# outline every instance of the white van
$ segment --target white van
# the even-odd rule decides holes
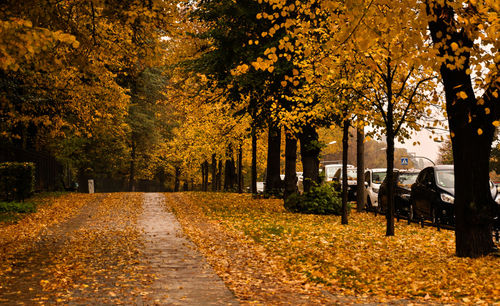
[[[376,168],[374,169],[367,169],[365,172],[365,176],[364,178],[366,189],[367,198],[366,203],[366,209],[371,210],[378,206],[378,195],[379,189],[387,173],[386,168]]]
[[[324,165],[322,168],[325,174],[325,181],[327,182],[332,181],[332,179],[335,175],[338,170],[343,168],[341,163],[339,164],[332,164]],[[348,163],[347,168],[355,168],[355,166],[349,164]]]

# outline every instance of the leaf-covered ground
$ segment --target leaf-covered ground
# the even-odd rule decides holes
[[[248,195],[212,193],[188,193],[167,197],[167,203],[177,215],[186,232],[197,245],[227,284],[242,301],[267,303],[308,302],[397,302],[408,303],[412,301],[438,303],[500,303],[500,258],[489,256],[477,259],[457,258],[454,254],[454,233],[446,230],[439,231],[430,227],[422,228],[415,224],[409,225],[405,222],[396,223],[396,237],[385,237],[385,219],[381,216],[376,217],[371,214],[351,212],[348,226],[340,225],[340,217],[293,214],[285,211],[280,200],[253,199]],[[344,295],[346,300],[335,296]]]
[[[133,304],[139,301],[148,301],[148,287],[155,280],[142,260],[143,243],[140,229],[136,225],[137,217],[142,211],[143,194],[128,194],[97,194],[93,195],[77,194],[69,194],[55,198],[46,198],[46,205],[42,205],[39,210],[16,223],[0,225],[0,303],[45,304],[63,303],[90,304]]]

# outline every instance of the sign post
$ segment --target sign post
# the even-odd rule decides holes
[[[93,179],[89,179],[88,182],[88,186],[89,194],[93,194],[94,192],[94,181]]]

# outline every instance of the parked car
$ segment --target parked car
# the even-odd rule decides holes
[[[372,210],[378,207],[378,195],[379,189],[386,175],[386,168],[376,168],[374,169],[369,169],[365,171],[364,178],[366,190],[367,198],[366,203],[366,207],[368,210]]]
[[[326,182],[332,181],[333,177],[334,177],[336,172],[340,169],[342,169],[342,164],[340,163],[338,164],[332,164],[324,165],[321,170],[322,170],[322,173],[324,173]],[[348,164],[347,167],[348,168],[356,168],[352,165]]]
[[[411,205],[414,218],[421,218],[429,220],[435,223],[439,220],[440,223],[454,225],[454,171],[453,165],[438,165],[423,169],[418,176],[416,181],[411,188]],[[493,199],[498,200],[499,196],[496,186],[490,180],[490,191]]]
[[[356,201],[357,191],[357,168],[353,167],[354,168],[348,168],[347,171],[347,177],[348,187],[347,191],[348,195],[348,201]],[[339,168],[332,179],[336,184],[338,191],[341,191],[342,183],[342,168]]]
[[[412,212],[410,208],[410,204],[411,186],[415,182],[420,171],[418,170],[400,170],[396,169],[394,172],[394,199],[395,215],[402,215],[407,217],[412,218]],[[388,200],[387,185],[387,175],[380,186],[378,197],[378,208],[381,213],[385,212],[388,206],[387,204]]]

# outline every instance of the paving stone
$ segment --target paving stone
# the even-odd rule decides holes
[[[159,304],[180,305],[238,305],[239,303],[197,250],[193,243],[184,237],[181,226],[172,213],[166,211],[163,204],[165,196],[155,193],[145,193],[144,197],[143,212],[138,221],[138,226],[143,227],[145,244],[145,257],[157,278],[152,288],[156,290],[154,297],[155,302]]]

